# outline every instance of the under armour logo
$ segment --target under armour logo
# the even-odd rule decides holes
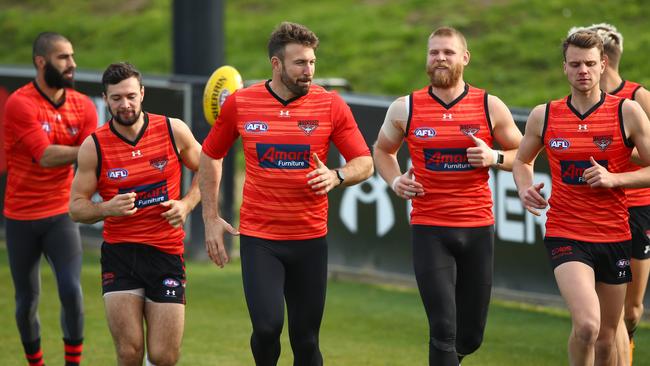
[[[443,120],[452,120],[453,118],[452,114],[450,113],[443,113],[442,116]]]
[[[290,116],[290,111],[288,110],[280,110],[279,115],[281,117],[285,118],[289,118]]]
[[[175,290],[166,290],[166,296],[169,297],[175,297],[176,295]]]
[[[578,129],[579,131],[583,130],[586,131],[587,129],[587,124],[578,124]]]
[[[646,245],[644,250],[644,254],[648,254],[650,251],[650,245]]]
[[[132,156],[133,158],[137,157],[141,157],[142,155],[141,151],[139,150],[135,150],[133,151],[132,152]]]

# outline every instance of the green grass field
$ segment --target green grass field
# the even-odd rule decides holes
[[[425,365],[427,361],[427,332],[426,319],[417,292],[413,289],[408,289],[331,280],[328,291],[326,310],[321,333],[321,345],[326,364],[349,366]],[[222,270],[207,262],[190,262],[187,267],[188,275],[186,326],[180,365],[252,365],[253,361],[248,347],[250,326],[243,296],[238,262],[232,263]],[[571,325],[565,312],[493,300],[488,321],[485,341],[479,352],[463,361],[463,366],[482,365],[521,365],[534,366],[566,364],[566,339]],[[96,250],[87,250],[82,279],[85,295],[86,336],[83,364],[96,366],[115,365],[113,345],[105,322],[101,297],[98,254]],[[6,251],[3,245],[0,249],[0,278],[6,279],[0,285],[0,350],[3,366],[25,365],[13,315],[13,289],[7,264]],[[42,274],[43,280],[40,312],[45,359],[48,365],[62,364],[62,346],[58,317],[59,306],[51,270],[43,261]],[[645,323],[637,335],[637,365],[647,365],[650,358],[650,350],[642,345],[650,344],[650,328]],[[287,366],[293,364],[286,329],[282,337],[283,350],[280,365]]]

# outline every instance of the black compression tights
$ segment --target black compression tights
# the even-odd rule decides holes
[[[290,342],[294,355],[294,366],[320,366],[323,362],[319,347],[319,331],[324,308],[327,277],[327,245],[324,237],[310,240],[288,241],[278,241],[261,239],[242,235],[240,243],[243,286],[253,328],[251,339],[252,352],[257,366],[276,366],[280,353],[280,335],[282,331],[284,319],[284,305],[286,301]]]
[[[420,294],[428,317],[430,330],[429,365],[456,366],[459,362],[459,355],[467,355],[477,350],[482,342],[491,292],[493,265],[493,243],[494,231],[493,226],[473,228],[456,228],[413,225],[412,234],[414,268]]]
[[[15,289],[16,311],[16,322],[23,342],[31,342],[40,338],[40,327],[37,310],[40,291],[40,263],[42,254],[46,258],[55,275],[61,307],[61,324],[65,339],[78,340],[83,339],[83,306],[80,274],[82,259],[82,249],[78,225],[72,222],[67,213],[43,219],[26,221],[6,219],[6,240],[10,267]]]

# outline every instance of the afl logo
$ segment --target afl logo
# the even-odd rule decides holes
[[[107,177],[112,180],[121,180],[126,179],[128,175],[128,171],[126,169],[120,168],[115,168],[107,171]]]
[[[167,287],[177,287],[181,284],[176,280],[171,278],[167,278],[163,280],[163,285]]]
[[[631,262],[627,259],[621,259],[616,262],[617,267],[622,268],[624,268],[629,267],[630,263]]]
[[[415,137],[422,139],[428,139],[433,137],[436,136],[436,132],[433,128],[425,127],[421,127],[416,129],[415,129],[413,133]]]
[[[259,121],[250,121],[252,122],[247,122],[244,126],[245,131],[253,133],[263,133],[267,131],[268,130],[268,126],[265,122]]]
[[[569,148],[570,144],[566,139],[560,138],[554,138],[549,141],[549,147],[554,150],[565,150]]]

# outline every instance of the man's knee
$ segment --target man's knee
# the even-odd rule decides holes
[[[594,344],[598,338],[600,325],[598,321],[582,321],[574,324],[574,336],[577,341],[585,345]]]
[[[441,351],[446,352],[456,352],[456,338],[455,325],[451,322],[443,320],[434,324],[432,324],[430,334],[430,345],[435,348]]]
[[[16,296],[16,318],[21,319],[29,318],[33,318],[37,311],[39,300],[39,295],[35,293],[30,291]]]
[[[483,336],[482,332],[478,332],[468,335],[464,335],[459,337],[456,342],[456,347],[458,354],[465,356],[470,354],[476,351],[481,345],[483,340]]]
[[[147,353],[147,361],[149,365],[156,366],[172,366],[176,364],[180,356],[180,349],[166,349],[165,350],[155,351],[153,353],[150,349]]]
[[[627,305],[626,303],[624,318],[626,325],[631,325],[636,326],[640,320],[644,310],[644,306],[642,302],[637,304],[633,304]]]
[[[141,365],[143,360],[144,352],[143,347],[135,344],[127,344],[123,343],[116,346],[116,350],[118,359],[120,360],[120,364],[127,365]]]
[[[280,323],[274,322],[265,322],[262,324],[255,324],[253,331],[253,338],[258,342],[265,343],[263,344],[273,343],[279,339],[282,331],[283,326],[281,322]]]

